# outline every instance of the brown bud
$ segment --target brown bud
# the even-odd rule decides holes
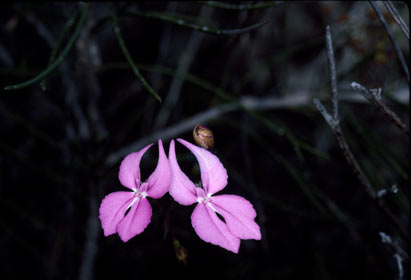
[[[196,143],[200,146],[206,149],[209,149],[213,147],[214,143],[214,139],[212,131],[206,127],[200,124],[198,124],[194,127],[193,132],[193,136]]]

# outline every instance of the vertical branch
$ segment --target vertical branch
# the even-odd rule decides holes
[[[97,245],[99,237],[99,223],[97,218],[98,214],[98,206],[96,198],[93,192],[88,196],[89,208],[89,216],[87,221],[86,232],[86,237],[84,246],[83,251],[82,260],[80,264],[78,279],[83,280],[94,279],[94,272],[93,268],[98,249]],[[96,187],[94,183],[90,189]]]
[[[338,122],[339,117],[338,112],[338,91],[337,86],[336,71],[334,55],[332,40],[331,36],[330,27],[328,24],[326,27],[326,45],[328,61],[329,70],[330,78],[330,82],[332,93],[333,115],[334,121]]]
[[[356,92],[357,92],[366,98],[388,117],[388,119],[398,126],[399,128],[409,136],[410,135],[410,131],[406,124],[402,122],[400,118],[388,107],[381,101],[381,96],[380,98],[379,94],[381,91],[381,89],[376,90],[376,92],[365,87],[358,83],[352,81],[351,86]]]
[[[393,257],[395,260],[397,265],[398,271],[398,280],[402,280],[404,274],[402,262],[405,260],[409,260],[409,256],[408,255],[400,246],[397,241],[393,241],[391,237],[383,232],[379,232],[381,238],[381,242],[386,244],[389,246],[393,253]]]
[[[329,114],[322,104],[318,99],[314,99],[313,102],[332,130],[337,140],[339,147],[343,153],[346,160],[356,175],[364,189],[369,196],[376,204],[378,208],[391,223],[397,228],[399,232],[405,239],[409,238],[407,232],[397,220],[390,210],[387,209],[382,199],[379,198],[368,178],[359,165],[351,151],[343,135],[338,118],[338,114],[337,110],[338,106],[338,102],[336,90],[336,84],[333,84],[333,79],[335,83],[336,81],[335,74],[335,64],[333,65],[329,65],[330,71],[330,76],[333,93],[333,112],[337,119]],[[335,63],[332,55],[333,52],[329,50],[329,45],[332,49],[331,35],[328,25],[326,30],[327,52],[329,64]],[[331,71],[332,67],[334,70]]]
[[[160,110],[154,123],[154,128],[159,128],[163,126],[167,121],[172,111],[175,107],[178,102],[184,82],[184,80],[176,76],[173,79],[168,92],[167,97],[165,104]],[[199,49],[205,34],[197,31],[193,30],[191,35],[186,45],[181,54],[176,71],[180,73],[186,73],[189,69]],[[208,18],[211,16],[212,10],[203,6],[200,11],[199,18]]]
[[[405,72],[407,79],[408,82],[410,82],[410,79],[408,67],[401,50],[395,39],[391,29],[388,24],[378,6],[374,1],[369,1],[371,6],[372,6],[378,17],[385,29],[388,34],[395,51],[402,67],[404,72]]]
[[[112,20],[114,27],[114,31],[118,41],[121,49],[126,58],[127,61],[132,69],[132,70],[137,77],[138,79],[151,95],[160,102],[162,101],[161,97],[158,94],[150,85],[142,75],[131,57],[131,56],[126,46],[123,38],[120,31],[117,15],[115,13],[110,7],[111,12],[112,16]]]
[[[266,236],[266,229],[265,225],[266,217],[265,211],[262,203],[260,197],[255,181],[255,177],[250,152],[248,146],[249,145],[248,140],[247,130],[249,125],[249,117],[247,114],[243,114],[243,121],[242,138],[241,145],[242,153],[244,156],[244,163],[246,172],[245,176],[246,178],[247,184],[251,186],[252,190],[252,194],[254,198],[256,205],[256,209],[259,214],[259,219],[261,227],[262,237]],[[262,238],[262,246],[267,253],[269,250],[269,243],[267,238]]]
[[[383,1],[383,2],[387,9],[390,13],[396,22],[399,26],[402,31],[409,41],[409,28],[407,24],[406,24],[401,16],[397,10],[392,2],[392,1],[387,0],[389,1]]]

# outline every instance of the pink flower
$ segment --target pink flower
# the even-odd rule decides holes
[[[258,224],[254,221],[256,213],[251,203],[242,197],[235,195],[222,195],[214,196],[215,193],[223,189],[227,184],[227,173],[225,168],[216,156],[203,148],[194,145],[182,139],[176,139],[182,144],[190,150],[195,156],[199,162],[201,173],[202,186],[196,186],[181,170],[176,159],[174,139],[170,142],[169,158],[172,175],[171,183],[169,191],[170,195],[179,203],[183,205],[190,205],[196,202],[198,203],[191,216],[192,225],[200,238],[205,241],[222,247],[235,253],[238,253],[241,239],[261,239],[261,233]],[[224,222],[219,218],[216,213],[224,217]]]
[[[156,169],[145,182],[141,182],[140,171],[140,161],[144,154],[153,144],[148,145],[138,152],[131,153],[124,158],[120,166],[119,175],[119,179],[122,185],[130,189],[132,191],[120,191],[111,193],[102,200],[99,211],[99,216],[105,236],[118,233],[122,241],[126,242],[134,236],[143,232],[147,225],[150,223],[152,212],[151,206],[147,199],[149,197],[157,199],[161,197],[167,192],[170,185],[171,177],[171,170],[161,140],[158,140],[159,152],[159,157]],[[129,211],[126,215],[127,209]]]

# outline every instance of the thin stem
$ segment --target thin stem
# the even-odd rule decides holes
[[[182,19],[176,17],[172,15],[166,13],[154,12],[130,12],[122,14],[125,16],[142,16],[148,18],[156,19],[161,20],[181,26],[193,29],[198,31],[216,35],[236,35],[254,30],[268,23],[270,21],[265,21],[261,22],[241,28],[229,29],[219,29],[203,25],[188,22]]]
[[[278,4],[278,2],[276,1],[266,1],[262,3],[254,4],[234,4],[217,1],[197,1],[200,3],[205,4],[208,6],[212,7],[225,9],[230,10],[249,10],[263,8],[274,6]]]
[[[388,107],[381,101],[380,97],[373,92],[369,89],[356,82],[352,82],[351,87],[357,92],[366,98],[388,117],[388,119],[398,126],[399,128],[409,136],[410,135],[410,131],[406,124],[400,120],[400,118]]]
[[[146,80],[142,75],[131,57],[127,48],[124,42],[124,40],[121,34],[118,22],[118,19],[114,11],[110,11],[112,12],[112,21],[114,25],[114,31],[115,33],[120,46],[132,70],[142,84],[154,98],[161,102],[162,100],[158,93],[148,84]]]
[[[334,121],[338,122],[339,117],[338,110],[338,91],[337,87],[336,70],[334,55],[332,40],[331,36],[330,27],[331,26],[327,25],[326,30],[326,45],[328,61],[330,80],[331,89],[332,93],[333,117]]]
[[[205,122],[209,120],[217,118],[224,114],[234,111],[247,109],[246,112],[260,110],[265,110],[303,106],[307,105],[307,100],[303,98],[301,99],[296,99],[292,97],[276,98],[268,97],[270,98],[257,98],[245,96],[238,100],[220,105],[216,106],[185,119],[178,123],[170,125],[163,129],[159,130],[132,143],[108,155],[106,159],[106,165],[111,166],[127,154],[141,148],[141,146],[145,145],[160,138],[164,141],[191,130],[196,124]]]
[[[410,82],[410,79],[408,67],[401,50],[394,37],[392,31],[384,17],[377,4],[373,1],[369,1],[371,6],[372,6],[378,17],[385,29],[388,34],[395,51],[402,67],[404,72],[405,72],[407,79],[408,82]]]
[[[63,60],[64,58],[71,49],[79,34],[84,22],[87,12],[89,4],[85,3],[83,7],[82,13],[78,22],[74,33],[69,41],[67,45],[57,59],[48,67],[45,70],[35,77],[28,81],[14,85],[7,86],[3,89],[5,90],[15,90],[24,88],[29,86],[41,80],[51,73]]]
[[[387,0],[389,1],[383,1],[383,2],[387,9],[390,13],[396,22],[399,26],[402,31],[409,41],[409,28],[407,24],[406,24],[401,16],[397,10],[392,2],[392,1]]]
[[[65,25],[65,26],[54,48],[53,49],[50,57],[48,66],[50,66],[53,62],[61,45],[66,37],[69,30],[74,23],[77,16],[78,15],[73,15],[72,18],[71,16]],[[41,81],[40,85],[44,91],[45,89],[46,91],[46,80],[47,78],[46,77]]]
[[[339,147],[343,153],[346,160],[349,164],[367,193],[370,197],[376,204],[378,208],[391,223],[397,228],[399,232],[405,239],[409,239],[408,233],[397,220],[390,210],[387,209],[382,199],[378,197],[376,192],[365,174],[359,165],[351,151],[345,139],[338,122],[334,126],[330,125],[331,128],[337,140]],[[324,116],[329,114],[322,105],[320,101],[316,100],[316,106]],[[326,113],[322,112],[319,108],[323,108]]]

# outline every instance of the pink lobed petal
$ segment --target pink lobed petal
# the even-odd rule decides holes
[[[227,184],[227,180],[228,178],[226,170],[218,158],[213,154],[205,149],[192,144],[184,140],[179,138],[178,141],[186,147],[194,154],[197,159],[199,163],[201,172],[201,176],[203,187],[208,194],[213,194],[223,189]]]
[[[196,188],[194,184],[182,171],[179,166],[176,158],[175,149],[175,145],[174,140],[171,140],[169,151],[169,161],[172,174],[170,186],[169,191],[170,195],[174,198],[174,200],[183,205],[190,205],[196,202],[197,200],[196,192]]]
[[[107,195],[102,201],[100,205],[99,212],[99,216],[103,230],[104,230],[104,235],[107,236],[116,233],[116,229],[117,225],[124,217],[125,212],[132,201],[134,197],[133,192],[118,191],[120,192],[114,192]]]
[[[152,214],[152,209],[150,204],[146,198],[140,198],[132,205],[128,214],[121,220],[117,226],[117,231],[122,241],[126,242],[136,235],[137,235],[144,231],[148,224],[150,223]]]
[[[256,213],[254,209],[252,204],[247,200],[242,197],[235,195],[220,195],[211,197],[211,203],[216,210],[223,216],[226,223],[231,233],[238,237],[242,239],[252,239],[261,240],[261,233],[260,228],[254,220]]]
[[[170,167],[169,162],[165,153],[161,139],[158,140],[159,152],[159,157],[157,165],[154,171],[147,180],[148,184],[148,188],[147,192],[149,196],[156,199],[161,197],[168,191],[171,181],[171,171]]]
[[[140,163],[141,159],[146,151],[153,145],[149,144],[140,151],[131,153],[126,156],[121,163],[119,171],[119,179],[122,185],[131,189],[136,189],[139,187],[141,178],[140,175]]]
[[[235,253],[238,253],[239,248],[240,244],[240,239],[232,234],[227,227],[227,225],[218,218],[214,211],[203,203],[198,203],[193,212],[191,216],[192,224],[198,236],[203,240],[226,249]]]

